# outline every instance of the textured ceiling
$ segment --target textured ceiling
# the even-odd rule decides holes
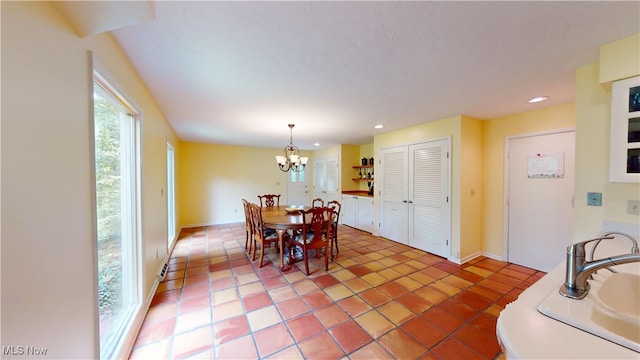
[[[485,119],[573,101],[575,90],[575,68],[598,61],[598,48],[603,44],[640,32],[640,2],[242,2],[208,2],[160,1],[155,3],[156,20],[117,29],[113,33],[180,138],[184,140],[267,147],[283,147],[289,140],[288,123],[296,123],[293,133],[294,144],[310,150],[317,141],[322,147],[337,144],[360,144],[372,142],[375,134],[456,115]],[[539,95],[551,96],[547,102],[531,105],[526,100]],[[386,125],[381,131],[372,127],[379,123]]]

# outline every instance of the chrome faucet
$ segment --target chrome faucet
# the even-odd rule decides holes
[[[635,262],[640,262],[640,255],[637,241],[629,235],[618,232],[610,232],[601,237],[573,244],[567,247],[565,283],[560,288],[559,293],[566,297],[574,299],[582,299],[588,294],[590,287],[588,281],[593,273],[602,268],[607,268],[611,266]],[[627,237],[632,243],[631,253],[596,260],[586,261],[585,245],[591,242],[596,242],[593,247],[591,253],[592,258],[596,247],[602,240],[609,239],[613,239],[615,235],[621,235]]]

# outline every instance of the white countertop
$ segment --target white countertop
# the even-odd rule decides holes
[[[558,321],[542,314],[537,309],[538,305],[544,300],[551,291],[557,291],[564,281],[565,267],[564,262],[523,292],[517,300],[507,305],[498,318],[496,331],[504,353],[508,359],[640,359],[640,354],[629,349]],[[595,257],[600,258],[602,254],[599,247]],[[617,254],[627,253],[628,249]]]

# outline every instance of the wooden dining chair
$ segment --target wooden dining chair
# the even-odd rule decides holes
[[[324,200],[320,198],[314,198],[312,202],[312,207],[324,207]]]
[[[333,221],[331,222],[330,241],[330,247],[332,261],[339,252],[338,243],[338,227],[339,219],[341,208],[341,203],[335,200],[333,200],[328,202],[328,206],[333,212]],[[335,244],[336,255],[333,254],[333,248]]]
[[[253,248],[254,241],[253,237],[252,218],[251,220],[250,204],[247,200],[243,198],[242,200],[244,209],[245,217],[246,238],[245,239],[245,251],[249,250],[248,251],[250,255]]]
[[[259,268],[262,268],[265,248],[270,244],[279,242],[278,235],[274,230],[265,228],[262,216],[262,208],[256,204],[250,204],[250,210],[252,222],[254,245],[252,262],[256,260],[256,255],[258,243],[260,244],[260,249]],[[288,241],[287,235],[285,232],[283,240]]]
[[[306,274],[310,275],[309,268],[308,251],[311,250],[321,251],[325,258],[325,271],[328,271],[328,257],[327,251],[330,240],[329,230],[333,215],[332,209],[325,207],[315,207],[301,212],[303,221],[302,226],[302,231],[291,239],[292,246],[290,246],[290,258],[293,259],[295,247],[301,247],[303,254],[303,259],[305,264]]]
[[[263,207],[279,206],[279,201],[281,194],[267,194],[263,195],[257,195],[260,200],[260,206]]]

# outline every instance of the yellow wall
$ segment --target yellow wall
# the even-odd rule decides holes
[[[342,191],[349,190],[359,190],[359,183],[351,179],[357,177],[357,171],[352,166],[360,164],[360,146],[354,145],[341,145],[341,161],[340,165],[341,171],[341,187]]]
[[[575,128],[575,108],[573,103],[563,105],[554,106],[532,111],[489,120],[482,123],[483,127],[483,176],[482,185],[483,203],[482,207],[483,219],[483,248],[485,252],[502,257],[507,255],[503,254],[504,202],[504,158],[505,138],[509,136],[559,129]]]
[[[369,143],[371,144],[367,144],[361,145],[359,147],[359,154],[360,162],[354,165],[361,165],[361,158],[365,158],[369,159],[374,156],[374,152],[373,143]]]
[[[48,348],[47,357],[61,359],[98,358],[97,269],[95,258],[94,200],[92,194],[92,143],[90,138],[92,87],[91,51],[142,112],[142,142],[141,225],[143,270],[142,291],[143,300],[150,293],[167,249],[166,198],[163,193],[166,183],[166,141],[175,142],[175,135],[133,68],[110,34],[103,34],[79,38],[49,2],[12,2],[2,1],[2,148],[11,150],[2,152],[2,278],[1,345],[33,345]]]
[[[369,159],[373,157],[375,162],[374,150],[373,143],[368,144],[359,145],[359,155],[357,161],[351,164],[351,166],[356,165],[362,165],[362,158]],[[360,181],[354,182],[353,180],[351,181],[356,187],[357,185],[357,190],[363,190],[368,191],[369,189],[368,185],[368,181]],[[356,178],[357,172],[352,167],[352,173]],[[375,177],[375,171],[374,174]]]
[[[312,152],[313,159],[318,159],[332,157],[336,156],[340,158],[342,150],[342,145],[336,145],[325,148],[316,150]]]
[[[610,81],[640,75],[638,67],[618,67],[627,58],[638,58],[638,43],[640,39],[640,35],[603,46],[601,52],[607,61],[605,63],[588,65],[577,69],[576,118],[577,135],[576,142],[576,197],[574,229],[574,242],[593,237],[603,230],[604,221],[627,224],[639,233],[640,216],[626,213],[626,201],[631,200],[640,200],[640,186],[636,183],[609,183],[609,158],[611,103]],[[602,207],[586,206],[586,192],[602,192]],[[635,39],[636,43],[630,43],[628,39]]]
[[[638,225],[640,220],[639,216],[626,214],[626,200],[640,199],[640,192],[638,184],[609,183],[608,179],[609,165],[609,141],[610,101],[611,97],[609,81],[630,77],[639,74],[637,63],[630,63],[626,60],[638,57],[638,35],[623,39],[603,46],[600,53],[606,59],[605,63],[587,65],[576,70],[576,102],[508,116],[483,122],[483,217],[483,248],[485,252],[502,256],[503,241],[504,215],[504,139],[508,136],[557,129],[576,128],[576,161],[574,223],[574,242],[593,237],[603,230],[603,222],[607,221]],[[603,192],[603,207],[586,206],[586,192]]]
[[[482,194],[483,172],[483,164],[482,127],[483,121],[464,116],[461,119],[460,180],[460,216],[461,220],[460,239],[460,252],[462,260],[466,257],[472,256],[479,253],[483,250],[482,223],[483,219],[482,212],[483,192]]]
[[[182,201],[178,213],[178,224],[182,227],[201,225],[220,224],[245,221],[240,199],[245,198],[251,202],[258,202],[257,194],[274,193],[282,194],[281,203],[286,203],[287,181],[286,176],[290,173],[284,173],[278,170],[274,157],[280,150],[276,149],[184,142],[179,142],[180,151],[177,156],[177,197]],[[373,144],[365,145],[337,145],[313,151],[301,151],[301,155],[310,157],[306,172],[309,182],[309,188],[313,189],[313,160],[337,156],[340,163],[340,172],[341,190],[358,190],[359,184],[351,179],[358,173],[351,167],[360,163],[362,156],[373,157]],[[367,190],[365,181],[361,190]],[[310,190],[310,200],[313,195]]]
[[[179,214],[179,223],[182,227],[240,222],[244,221],[244,214],[241,199],[244,198],[253,203],[258,203],[257,195],[269,193],[281,194],[280,203],[287,204],[287,176],[291,173],[279,171],[274,155],[280,153],[279,149],[249,147],[198,143],[180,142],[180,152],[178,158],[178,185],[177,194],[183,205]],[[310,156],[309,152],[301,151],[301,156]]]
[[[600,60],[599,77],[600,83],[608,83],[630,77],[640,74],[640,34],[636,34],[605,45],[600,48]]]
[[[374,156],[373,143],[369,144],[361,145],[341,145],[341,185],[343,191],[352,190],[360,190],[364,191],[368,190],[367,181],[354,181],[353,179],[358,177],[358,169],[354,169],[353,166],[361,165],[361,160],[364,156],[368,159]]]
[[[286,193],[287,189],[286,176],[290,173],[282,173],[277,167],[273,156],[281,151],[276,149],[183,142],[179,142],[177,193],[181,203],[177,221],[181,227],[200,225],[219,224],[245,221],[240,199],[245,198],[251,202],[257,202],[257,194],[270,192],[282,194],[281,202],[286,204]],[[363,149],[373,149],[373,144],[361,146],[355,145],[337,145],[313,151],[301,151],[301,155],[310,157],[306,172],[309,182],[309,189],[313,189],[313,160],[332,157],[337,157],[340,164],[340,174],[341,190],[357,190],[358,184],[351,179],[357,174],[351,166],[359,164]],[[311,190],[309,196],[314,197]]]

